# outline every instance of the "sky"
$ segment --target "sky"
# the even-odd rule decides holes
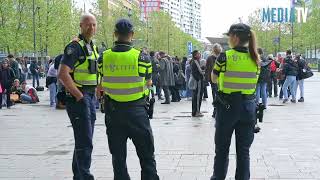
[[[249,15],[258,9],[272,7],[278,8],[279,7],[290,7],[290,0],[201,0],[202,2],[201,17],[202,15],[202,39],[205,39],[205,37],[221,37],[223,33],[225,33],[232,24],[239,22],[239,18],[241,18],[243,22],[247,21]],[[90,9],[90,3],[96,0],[76,0],[79,7],[83,7],[83,3],[86,2],[86,8]]]

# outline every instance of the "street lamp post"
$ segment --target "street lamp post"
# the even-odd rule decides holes
[[[36,39],[35,24],[35,0],[33,0],[33,49],[34,57],[36,54]]]

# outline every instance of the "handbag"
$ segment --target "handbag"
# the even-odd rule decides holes
[[[17,94],[10,94],[10,101],[15,102],[19,102],[20,100],[19,95]]]
[[[306,79],[312,77],[314,75],[311,69],[307,64],[302,71],[301,76],[302,79]]]
[[[196,90],[197,86],[197,82],[191,74],[190,77],[188,84],[188,88],[191,90]]]

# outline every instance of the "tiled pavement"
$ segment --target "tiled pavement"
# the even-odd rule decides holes
[[[71,164],[72,153],[74,144],[73,139],[73,133],[65,111],[52,109],[48,105],[48,91],[41,93],[41,103],[33,105],[17,105],[10,110],[4,109],[0,111],[0,180],[49,180],[72,179]],[[306,102],[281,106],[276,106],[281,104],[277,99],[273,98],[268,101],[271,105],[265,113],[265,121],[262,125],[262,132],[256,135],[251,151],[251,179],[320,179],[320,110],[319,106],[320,94],[320,74],[316,73],[315,77],[307,80],[305,94]],[[214,153],[214,122],[210,116],[212,109],[210,99],[203,104],[202,110],[207,112],[205,118],[190,118],[191,106],[191,101],[184,101],[167,105],[156,104],[155,119],[151,120],[155,139],[157,167],[162,180],[208,180],[212,172]],[[113,176],[110,156],[105,133],[104,119],[102,114],[98,112],[95,130],[93,160],[91,169],[97,180],[111,180]],[[138,160],[132,142],[128,141],[128,169],[133,180],[140,180],[140,169]],[[231,148],[228,179],[234,179],[235,165],[235,149],[233,141]]]

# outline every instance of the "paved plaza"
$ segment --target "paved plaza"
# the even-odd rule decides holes
[[[41,103],[32,105],[19,104],[9,109],[0,110],[0,180],[55,180],[72,179],[71,163],[74,144],[72,128],[65,110],[56,110],[49,107],[49,91],[39,92]],[[269,106],[265,113],[264,123],[261,124],[262,132],[256,135],[251,151],[251,179],[320,179],[320,110],[319,106],[320,96],[320,74],[316,73],[314,77],[307,80],[305,84],[305,103],[290,104],[283,105],[278,99],[274,98],[269,99]],[[210,98],[203,103],[202,111],[206,114],[204,118],[191,118],[191,101],[182,100],[182,102],[163,105],[157,102],[154,117],[151,121],[155,140],[157,166],[159,174],[161,180],[208,180],[212,173],[214,154],[214,121],[211,117],[212,107]],[[93,159],[91,169],[97,180],[111,180],[113,176],[111,157],[109,153],[103,115],[98,111],[95,129]],[[128,140],[128,167],[132,180],[140,180],[139,162],[132,142]],[[236,153],[233,140],[230,152],[230,159],[228,179],[234,179]]]

